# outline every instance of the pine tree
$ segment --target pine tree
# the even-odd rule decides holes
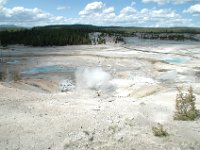
[[[184,93],[179,89],[181,88],[176,88],[178,89],[178,93],[176,97],[176,111],[174,115],[174,119],[177,120],[195,120],[198,116],[198,111],[195,106],[196,97],[193,94],[193,90],[191,86],[188,91],[188,93]]]

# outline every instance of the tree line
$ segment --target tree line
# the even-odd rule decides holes
[[[115,41],[124,41],[121,37],[138,36],[138,32],[141,38],[156,39],[179,40],[189,39],[192,40],[196,40],[194,37],[195,34],[200,34],[200,28],[148,28],[130,27],[104,26],[82,25],[55,25],[39,27],[29,28],[31,29],[24,28],[8,29],[0,30],[0,39],[1,45],[5,46],[13,44],[21,44],[31,46],[57,46],[72,45],[91,44],[92,42],[89,36],[89,33],[98,32],[112,36],[117,37]],[[98,38],[98,45],[106,42],[102,34],[102,37]],[[190,33],[189,37],[184,35],[184,33]]]
[[[0,34],[0,40],[2,45],[5,46],[13,44],[20,44],[32,46],[57,46],[72,45],[91,44],[91,42],[88,34],[90,31],[90,29],[86,28],[62,27],[51,26],[47,27],[37,27],[29,29],[20,30],[16,31],[1,31]]]

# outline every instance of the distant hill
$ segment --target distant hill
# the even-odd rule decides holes
[[[6,25],[0,25],[0,28],[17,28],[19,26],[13,25],[8,24]]]
[[[35,46],[51,46],[55,45],[59,46],[68,45],[91,44],[94,39],[90,39],[89,34],[97,32],[102,34],[97,35],[100,40],[101,41],[97,43],[104,43],[106,36],[112,36],[123,41],[123,37],[137,37],[143,39],[148,39],[171,40],[187,40],[200,41],[200,28],[177,27],[171,28],[154,28],[132,27],[108,26],[99,26],[89,25],[76,24],[72,25],[54,25],[44,26],[29,28],[18,27],[13,25],[0,25],[0,39],[1,43],[5,46],[11,44],[21,44]]]
[[[0,25],[0,31],[16,31],[24,29],[27,29],[24,27],[22,27],[14,25],[11,25],[7,24],[9,25]]]
[[[65,27],[78,28],[85,28],[93,30],[98,30],[111,31],[109,30],[116,31],[121,31],[127,33],[135,32],[146,33],[153,32],[158,33],[167,33],[171,32],[176,33],[196,33],[200,34],[200,27],[165,27],[167,28],[163,27],[132,27],[114,26],[103,26],[87,25],[79,24],[75,24],[73,25],[54,25],[44,26],[44,28],[61,28]]]

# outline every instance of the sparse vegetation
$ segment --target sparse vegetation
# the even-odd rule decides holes
[[[167,131],[164,129],[162,124],[158,123],[157,126],[153,126],[152,129],[152,133],[153,131],[154,136],[161,137],[165,137],[169,135]]]
[[[21,76],[19,71],[18,70],[14,70],[13,73],[13,80],[16,82],[20,80],[21,80]]]
[[[159,69],[158,72],[165,72],[169,71],[169,69]]]
[[[6,73],[4,72],[0,72],[0,81],[4,81],[6,78]]]
[[[124,42],[124,40],[121,36],[117,36],[115,39],[115,43]]]
[[[183,93],[180,88],[177,88],[178,92],[177,96],[176,97],[176,111],[174,115],[174,120],[183,120],[181,121],[195,120],[198,116],[198,110],[196,108],[195,104],[196,98],[193,93],[193,89],[191,86],[188,91],[188,93]]]
[[[12,80],[16,82],[17,81],[21,80],[21,75],[19,71],[17,70],[13,70],[12,72],[8,73],[5,71],[0,72],[0,81]],[[8,75],[9,74],[11,75]]]
[[[199,79],[200,77],[200,71],[196,71],[195,74]]]
[[[101,34],[100,36],[99,34],[97,40],[98,44],[106,44],[106,40],[105,39],[104,34]]]

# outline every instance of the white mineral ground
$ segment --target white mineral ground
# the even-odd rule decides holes
[[[6,49],[2,49],[4,63],[0,66],[9,72],[8,68],[13,66],[21,71],[22,75],[20,80],[14,82],[6,78],[7,82],[0,82],[0,149],[17,150],[43,150],[47,149],[58,150],[66,149],[77,150],[95,149],[108,150],[129,150],[133,149],[140,150],[173,150],[200,150],[200,119],[193,121],[174,121],[173,116],[175,109],[175,100],[177,92],[176,87],[181,85],[186,91],[189,86],[193,87],[196,98],[196,107],[200,110],[200,44],[197,42],[164,42],[160,43],[155,41],[143,45],[135,44],[118,45],[95,45],[35,48],[31,47],[15,46],[10,46]],[[32,67],[50,66],[55,65],[62,66],[76,69],[69,73],[58,73],[54,72],[33,74],[28,75],[22,74]],[[164,138],[154,137],[151,127],[155,125],[160,122],[168,132],[169,136]],[[61,92],[59,88],[59,83],[66,79],[72,80],[77,83],[73,90],[66,92]],[[179,58],[184,59],[184,62],[165,62],[173,58]],[[77,72],[82,68],[89,69],[81,73],[77,82]],[[95,77],[99,75],[105,77],[101,83],[97,82],[101,79]],[[98,81],[91,83],[89,79]]]

